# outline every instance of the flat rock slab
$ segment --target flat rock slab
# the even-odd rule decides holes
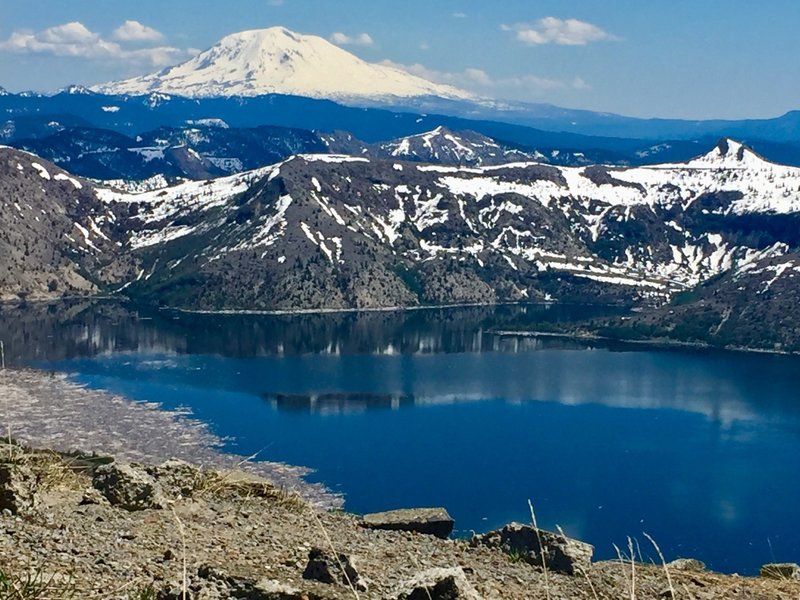
[[[402,531],[412,532],[435,536],[442,539],[447,539],[454,529],[454,521],[444,508],[419,508],[415,509],[403,509],[364,515],[361,522],[362,526],[371,529]]]

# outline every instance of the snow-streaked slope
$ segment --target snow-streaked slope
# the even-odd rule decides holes
[[[493,167],[451,167],[333,155],[302,155],[266,168],[208,182],[191,182],[174,188],[137,195],[97,192],[108,205],[135,207],[131,233],[129,243],[134,250],[158,248],[184,239],[171,264],[228,265],[239,270],[238,255],[259,256],[253,269],[283,269],[316,258],[333,271],[361,268],[353,261],[368,259],[369,263],[408,261],[408,265],[469,265],[480,273],[497,273],[513,283],[513,294],[503,299],[539,298],[551,292],[536,287],[546,274],[555,272],[625,290],[637,298],[663,299],[721,273],[788,253],[796,241],[781,218],[800,211],[800,170],[770,164],[729,141],[694,161],[648,168],[562,167],[525,162]],[[777,236],[752,237],[753,227],[741,221],[753,215],[775,220]],[[723,146],[740,158],[731,159]],[[265,197],[265,183],[273,187]]]
[[[471,131],[455,132],[440,126],[432,131],[387,142],[380,145],[380,154],[401,160],[473,166],[494,165],[518,161],[533,160],[544,160],[545,156],[540,153],[527,153],[502,145],[490,138]]]
[[[318,98],[341,99],[361,98],[370,99],[433,96],[451,99],[472,99],[470,94],[452,87],[433,83],[395,68],[366,62],[320,37],[295,33],[280,26],[267,29],[246,31],[229,35],[212,47],[186,62],[146,76],[95,86],[96,91],[112,94],[144,94],[156,92],[192,97],[255,96],[274,93]]]

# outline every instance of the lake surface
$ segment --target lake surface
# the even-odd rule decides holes
[[[606,309],[587,307],[516,307],[283,317],[189,315],[127,308],[115,304],[79,305],[0,312],[0,332],[12,362],[72,373],[77,382],[173,408],[186,407],[228,441],[228,450],[314,468],[313,479],[344,495],[348,511],[367,512],[410,506],[445,506],[456,519],[457,534],[488,530],[513,520],[529,521],[528,498],[534,503],[540,526],[561,527],[569,534],[595,544],[597,558],[616,557],[612,544],[625,547],[628,535],[638,539],[644,555],[654,555],[642,533],[655,537],[668,558],[698,557],[717,570],[753,574],[763,562],[800,560],[800,358],[691,350],[661,350],[545,339],[497,337],[490,331],[520,327],[547,328],[552,322],[591,317]]]

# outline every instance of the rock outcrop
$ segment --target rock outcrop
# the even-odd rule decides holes
[[[686,558],[680,558],[672,561],[667,564],[667,567],[672,570],[683,571],[695,571],[700,572],[705,571],[706,567],[705,563],[696,559]]]
[[[144,466],[117,464],[97,465],[106,459],[97,456],[32,452],[15,446],[12,453],[0,439],[0,471],[7,474],[0,485],[0,495],[21,481],[20,499],[32,492],[40,498],[15,515],[8,509],[0,512],[0,599],[28,584],[47,590],[47,598],[145,598],[157,600],[352,600],[356,595],[363,600],[514,600],[549,597],[553,600],[630,597],[630,566],[614,561],[588,564],[583,577],[572,577],[531,567],[527,562],[540,554],[535,546],[524,561],[509,555],[502,531],[478,544],[406,532],[367,529],[355,515],[321,510],[262,482],[237,481],[227,473],[201,471],[199,487],[190,489],[193,468],[183,464]],[[775,578],[732,577],[704,571],[670,569],[672,586],[689,598],[747,598],[751,600],[772,600],[797,596],[796,565],[774,569]],[[660,600],[669,595],[667,576],[660,565],[636,564],[636,599]],[[583,544],[539,534],[558,548],[547,545],[548,559],[558,566],[557,552],[568,553],[574,569],[587,555]],[[170,510],[128,510],[152,504],[158,487]],[[530,529],[522,531],[522,540],[505,535],[507,543],[517,542],[516,551],[531,545]],[[103,482],[104,495],[86,493],[93,480]],[[30,570],[30,565],[46,565],[42,575]],[[346,583],[345,572],[354,586]]]
[[[566,574],[587,573],[590,569],[594,550],[593,546],[566,536],[562,534],[534,528],[520,523],[511,523],[501,529],[473,537],[471,543],[475,546],[484,546],[502,549],[508,553],[520,556],[524,561],[536,566],[544,567],[549,570]]]

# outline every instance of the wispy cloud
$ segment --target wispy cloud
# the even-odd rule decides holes
[[[584,90],[589,89],[589,85],[582,79],[578,77],[564,80],[542,77],[530,74],[511,77],[494,77],[484,70],[477,68],[469,68],[458,72],[433,70],[419,63],[409,65],[397,63],[385,59],[382,64],[396,68],[433,82],[447,84],[480,93],[485,93],[493,95],[497,93],[512,93],[516,95],[539,95],[550,91],[561,90]]]
[[[551,44],[575,46],[601,41],[611,41],[619,38],[593,24],[575,19],[559,19],[555,17],[546,17],[532,24],[522,23],[500,26],[505,31],[513,32],[517,40],[528,45],[540,45]]]
[[[351,36],[341,32],[335,32],[330,37],[331,42],[337,45],[347,45],[370,46],[374,45],[374,39],[366,32]]]
[[[112,39],[124,42],[159,42],[164,39],[164,35],[160,32],[137,21],[133,20],[126,21],[112,33]]]
[[[463,12],[455,12],[450,15],[454,18],[458,18],[460,19],[467,18],[467,14]]]
[[[159,32],[135,21],[127,21],[113,32],[112,37],[115,41],[106,40],[100,34],[90,30],[80,22],[74,21],[35,32],[27,31],[14,31],[7,40],[0,41],[0,52],[47,55],[134,63],[152,67],[163,67],[185,59],[197,52],[191,49],[182,49],[164,45],[155,47],[140,48],[122,47],[117,41],[129,43],[149,43],[162,41],[163,37]]]

